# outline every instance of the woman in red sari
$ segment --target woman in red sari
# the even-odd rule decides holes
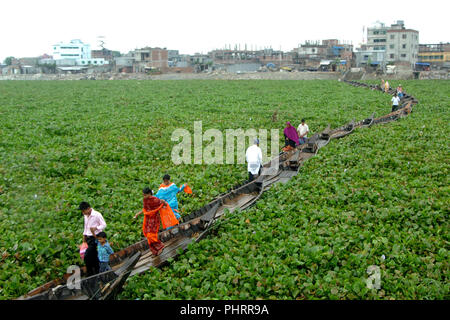
[[[162,217],[163,227],[166,228],[178,224],[178,220],[174,216],[173,212],[167,202],[154,196],[152,190],[148,187],[143,189],[143,209],[133,217],[136,218],[142,213],[144,213],[143,232],[148,241],[150,249],[155,256],[159,255],[164,250],[164,245],[158,238],[158,232],[160,227],[161,219]]]

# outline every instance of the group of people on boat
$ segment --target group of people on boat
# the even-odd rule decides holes
[[[171,228],[179,223],[181,218],[178,206],[177,194],[181,192],[192,193],[192,191],[188,185],[184,183],[179,189],[175,184],[170,181],[170,177],[167,173],[163,178],[163,182],[160,186],[156,194],[148,187],[143,188],[143,209],[134,216],[135,220],[143,212],[144,218],[142,229],[143,233],[147,240],[151,251],[155,256],[160,254],[164,250],[164,245],[158,238],[158,233],[161,223],[164,229]],[[80,253],[84,259],[87,271],[87,276],[93,275],[110,270],[109,261],[109,256],[114,253],[106,238],[106,234],[104,231],[107,225],[101,213],[95,210],[86,202],[80,202],[79,209],[84,216],[83,244],[80,248]]]
[[[290,122],[286,122],[286,126],[283,132],[284,133],[285,141],[285,146],[282,151],[288,151],[294,148],[299,145],[301,145],[307,142],[307,135],[309,132],[309,128],[305,121],[305,119],[302,119],[301,122],[297,128],[297,129],[293,126],[292,126]]]
[[[297,146],[303,144],[307,142],[307,135],[309,132],[309,128],[304,118],[301,122],[297,128],[293,127],[290,122],[286,122],[286,126],[284,130],[285,144],[283,151],[288,151],[293,149]],[[262,166],[262,151],[259,145],[259,139],[255,138],[252,145],[246,150],[246,155],[247,169],[249,177],[248,180],[253,181],[255,177],[261,174]]]
[[[399,105],[401,100],[405,95],[403,88],[401,84],[399,84],[396,89],[394,94],[392,98],[391,97],[392,107],[391,112],[397,111],[399,109]],[[390,89],[390,85],[388,81],[383,79],[382,78],[380,87],[383,91],[387,93]]]

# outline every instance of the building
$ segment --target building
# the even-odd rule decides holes
[[[102,50],[91,50],[91,58],[96,59],[100,59],[102,58],[107,61],[112,62],[114,59],[113,51],[105,48],[100,49]]]
[[[378,21],[374,26],[367,28],[367,39],[366,44],[361,45],[361,47],[356,49],[356,67],[369,66],[375,67],[380,66],[383,70],[387,64],[401,64],[413,68],[418,58],[418,31],[410,29],[405,29],[403,20],[399,20],[389,27]]]
[[[319,68],[323,70],[336,70],[336,66],[333,67],[333,62],[340,60],[338,64],[345,66],[350,66],[353,59],[353,44],[346,42],[341,42],[337,39],[328,39],[320,41],[304,41],[306,42],[297,48],[293,49],[292,54],[294,63],[299,65],[303,68],[308,69],[314,68],[315,69]],[[324,66],[331,66],[327,67]]]
[[[403,21],[399,20],[396,24],[392,24],[390,28],[387,31],[386,59],[387,63],[396,64],[402,64],[406,66],[409,66],[413,69],[415,65],[418,61],[419,45],[419,31],[411,29],[405,29]]]
[[[362,45],[361,47],[356,49],[355,58],[356,66],[359,67],[367,66],[376,67],[380,66],[381,68],[385,68],[385,50],[375,49],[366,45]]]
[[[133,71],[134,57],[132,51],[128,54],[123,56],[117,57],[114,58],[115,64],[115,72],[117,72],[132,73]]]
[[[158,70],[162,72],[167,72],[168,68],[168,50],[165,48],[158,48],[144,47],[146,48],[136,49],[133,53],[134,60],[133,67],[133,72],[147,72],[151,70]]]
[[[73,60],[90,59],[91,57],[91,50],[89,44],[84,44],[80,39],[76,39],[69,42],[70,43],[65,43],[61,42],[57,44],[53,45],[53,56],[54,60],[73,59]]]
[[[419,44],[419,56],[418,61],[416,64],[416,68],[420,66],[422,67],[437,68],[450,68],[450,43],[441,43],[437,44]]]
[[[366,43],[368,50],[380,51],[384,51],[386,50],[387,40],[387,32],[389,28],[383,23],[379,22],[377,22],[371,27],[367,28],[367,43]]]
[[[91,49],[89,44],[84,44],[80,39],[70,40],[69,44],[61,42],[57,44],[53,45],[53,59],[58,66],[64,66],[62,65],[71,66],[78,65],[89,66],[102,65],[109,64],[109,62],[103,58],[93,58],[91,55]]]
[[[367,35],[366,44],[361,45],[361,47],[356,49],[355,55],[356,59],[356,66],[359,67],[365,66],[378,67],[385,68],[386,62],[387,32],[389,28],[384,23],[380,22],[376,22],[373,26],[367,28]]]

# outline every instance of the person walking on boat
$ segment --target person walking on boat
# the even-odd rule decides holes
[[[106,228],[106,223],[101,213],[91,208],[90,204],[86,202],[81,202],[79,206],[79,210],[81,210],[84,216],[84,223],[83,242],[87,243],[88,247],[84,255],[84,259],[86,266],[87,272],[87,276],[95,275],[95,274],[99,273],[100,266],[98,257],[96,236]]]
[[[305,123],[305,119],[302,119],[300,124],[297,129],[299,138],[299,144],[303,144],[306,143],[307,135],[309,132],[309,128],[307,124]]]
[[[391,112],[397,111],[399,107],[400,98],[397,95],[397,93],[394,93],[394,95],[391,100],[392,102],[392,108]]]
[[[388,92],[390,88],[389,82],[386,80],[384,85],[385,85],[384,89],[385,93],[389,93]]]
[[[291,125],[289,121],[285,123],[287,125],[284,130],[285,142],[285,146],[282,151],[287,151],[291,150],[296,147],[299,143],[299,138],[296,128]]]
[[[401,85],[400,83],[399,85],[396,90],[397,90],[397,96],[401,99],[402,99],[404,95],[402,86]]]
[[[164,245],[158,238],[158,233],[161,221],[164,228],[171,227],[180,223],[175,217],[172,210],[166,201],[153,196],[153,191],[147,187],[143,189],[143,209],[134,216],[134,220],[142,213],[144,213],[144,219],[142,228],[144,236],[146,237],[152,254],[156,256],[160,254],[164,249]]]
[[[110,255],[114,253],[109,243],[106,238],[107,238],[106,234],[105,232],[101,232],[97,234],[97,246],[98,256],[100,267],[99,271],[100,273],[105,272],[111,270],[111,268],[109,265],[109,259]]]
[[[246,152],[246,160],[248,164],[249,181],[253,181],[256,175],[260,175],[261,174],[262,162],[262,152],[260,147],[259,146],[259,140],[260,139],[256,138],[254,140],[254,144],[247,149]]]
[[[159,189],[155,196],[160,199],[167,201],[170,207],[173,211],[177,219],[180,220],[181,218],[179,211],[177,198],[177,194],[183,191],[187,193],[192,193],[192,192],[188,185],[184,183],[179,189],[175,184],[170,181],[170,175],[166,174],[163,178],[163,183],[159,187]]]

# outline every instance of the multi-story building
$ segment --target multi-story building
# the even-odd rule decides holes
[[[367,46],[368,50],[380,51],[384,51],[386,50],[387,38],[387,32],[389,28],[383,23],[379,22],[376,23],[376,24],[371,27],[367,28]]]
[[[114,56],[113,51],[105,48],[103,48],[99,50],[92,50],[91,53],[91,57],[94,59],[99,59],[103,58],[104,60],[112,62],[114,60]]]
[[[418,64],[423,66],[427,66],[436,68],[437,67],[441,67],[450,68],[450,43],[441,43],[437,44],[419,44],[419,61],[416,65]]]
[[[388,63],[392,63],[408,65],[413,68],[418,60],[419,46],[419,31],[411,29],[405,29],[403,21],[399,20],[396,24],[392,24],[390,28],[387,31],[386,60]]]
[[[133,72],[145,72],[151,70],[158,69],[163,72],[167,71],[168,67],[168,50],[165,48],[158,48],[144,47],[146,48],[136,49],[133,53],[134,59],[133,68]]]
[[[70,40],[69,44],[61,42],[57,44],[53,45],[53,58],[57,65],[103,65],[109,62],[102,58],[92,58],[90,45],[83,43],[80,39]]]
[[[384,23],[378,22],[373,26],[367,29],[367,43],[356,49],[356,64],[358,67],[366,65],[385,67],[384,66],[389,63],[409,65],[412,69],[418,58],[418,31],[410,29],[405,29],[403,21],[400,20],[388,27]]]
[[[385,50],[378,49],[374,49],[374,48],[367,45],[363,45],[359,48],[357,48],[355,53],[356,59],[356,66],[358,67],[365,66],[380,67],[384,68],[385,64]]]

